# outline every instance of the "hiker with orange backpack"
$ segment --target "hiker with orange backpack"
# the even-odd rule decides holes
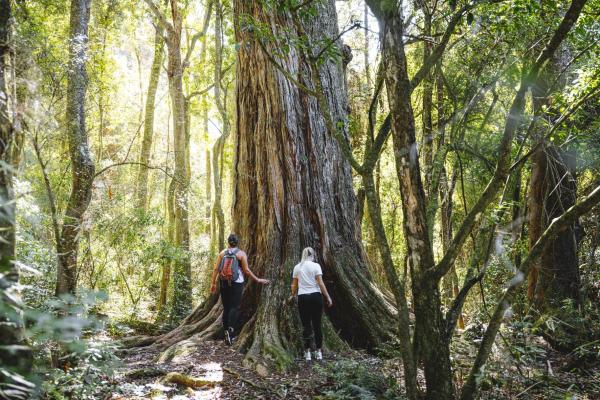
[[[222,251],[218,256],[212,276],[211,281],[211,293],[215,294],[217,287],[217,278],[219,278],[220,284],[220,295],[223,308],[222,322],[224,330],[225,340],[228,344],[232,344],[234,339],[235,327],[239,313],[244,283],[244,273],[260,284],[270,284],[269,280],[256,277],[249,268],[246,253],[238,248],[239,240],[235,234],[230,234],[228,238],[228,248]]]

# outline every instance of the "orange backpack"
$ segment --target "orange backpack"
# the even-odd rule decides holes
[[[241,273],[239,262],[237,255],[240,249],[235,249],[233,250],[227,249],[220,263],[219,268],[219,276],[222,281],[227,281],[231,286],[231,283],[237,281]]]

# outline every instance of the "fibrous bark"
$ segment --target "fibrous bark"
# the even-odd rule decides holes
[[[236,29],[237,40],[245,43],[238,55],[237,96],[237,155],[235,166],[234,224],[257,272],[273,279],[274,283],[259,294],[254,287],[248,289],[258,308],[253,316],[255,327],[248,340],[251,354],[269,352],[270,347],[289,349],[295,325],[290,315],[282,315],[278,312],[281,302],[288,292],[291,270],[297,261],[302,248],[310,245],[316,249],[336,305],[328,315],[344,337],[359,346],[373,347],[387,336],[386,329],[390,321],[390,312],[369,280],[361,244],[356,239],[356,199],[352,188],[350,167],[327,128],[322,112],[315,98],[304,93],[275,69],[247,28],[246,14],[272,27],[274,36],[285,35],[284,28],[298,30],[289,15],[278,15],[255,1],[237,1],[233,4],[239,23]],[[334,121],[345,122],[347,97],[342,65],[331,60],[323,63],[319,72],[327,107]],[[302,25],[312,39],[336,36],[338,32],[334,1],[315,4],[318,16]],[[310,75],[309,67],[294,49],[279,60],[283,67],[301,80]]]
[[[575,204],[577,188],[575,176],[575,161],[574,156],[550,144],[541,142],[532,157],[532,176],[530,188],[529,208],[530,212],[530,246],[534,246],[544,229],[556,218],[563,214],[566,210]],[[575,222],[559,234],[548,244],[539,260],[529,274],[529,287],[528,294],[530,300],[540,312],[549,306],[553,308],[560,308],[565,300],[571,300],[577,305],[580,301],[579,289],[580,285],[579,267],[577,251],[576,226]]]
[[[560,148],[546,139],[546,126],[538,121],[532,127],[536,139],[532,157],[528,204],[529,214],[529,243],[532,248],[543,232],[556,217],[575,204],[577,193],[576,170],[576,157],[573,151]],[[534,263],[528,278],[528,300],[539,311],[543,311],[550,307],[559,309],[565,300],[571,300],[575,305],[580,303],[579,286],[580,282],[575,221],[570,227],[549,243],[538,261]],[[560,55],[556,54],[549,62],[547,67],[532,90],[534,111],[540,116],[539,120],[546,120],[551,117],[544,111],[544,107],[549,105],[550,85],[562,68],[560,64]],[[563,86],[565,82],[559,81],[559,85]]]

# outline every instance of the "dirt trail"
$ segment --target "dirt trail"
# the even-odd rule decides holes
[[[324,371],[337,357],[325,354],[325,361],[308,363],[303,360],[296,360],[296,364],[286,372],[269,371],[265,376],[261,376],[253,370],[246,368],[242,365],[243,355],[221,341],[206,341],[200,343],[191,353],[178,356],[168,363],[155,363],[157,353],[143,348],[134,351],[124,359],[124,367],[118,371],[117,378],[118,392],[110,399],[117,400],[161,399],[284,399],[310,399],[326,390],[332,383],[327,381]],[[166,381],[167,374],[175,372],[180,373],[196,379],[201,385],[195,388]]]

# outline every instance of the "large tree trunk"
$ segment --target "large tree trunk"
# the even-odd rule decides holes
[[[329,133],[316,99],[302,92],[273,65],[247,26],[248,15],[273,28],[275,36],[287,34],[283,30],[295,28],[289,16],[266,8],[258,1],[235,0],[234,7],[236,22],[236,40],[243,44],[238,53],[235,181],[233,215],[235,231],[241,238],[240,246],[248,253],[250,265],[255,274],[272,280],[271,286],[259,287],[250,281],[244,293],[241,322],[245,323],[238,340],[238,346],[247,351],[247,361],[256,362],[264,357],[283,366],[291,361],[290,355],[300,349],[299,321],[296,308],[284,300],[288,297],[293,266],[298,262],[303,248],[310,245],[317,250],[324,273],[324,278],[336,305],[327,313],[337,330],[352,344],[372,349],[390,336],[393,317],[391,305],[387,304],[370,279],[361,244],[356,237],[356,200],[352,187],[351,170],[335,139]],[[213,295],[206,303],[195,310],[180,327],[156,340],[156,345],[163,348],[193,336],[190,341],[218,335],[220,306]],[[332,61],[327,61],[321,66],[320,73],[329,107],[336,121],[344,121],[346,117],[346,91],[342,66]],[[316,3],[318,13],[305,28],[315,37],[335,37],[338,31],[334,0],[322,3]],[[308,76],[308,66],[292,51],[280,61],[285,69],[299,76]],[[336,338],[326,321],[326,340]]]
[[[160,77],[163,58],[164,41],[162,37],[164,29],[157,27],[154,40],[154,51],[153,62],[151,67],[145,107],[144,126],[142,143],[139,161],[140,163],[138,172],[136,194],[137,208],[145,210],[148,202],[147,198],[148,186],[148,169],[147,165],[149,164],[154,132],[154,118],[156,94]]]
[[[546,125],[538,122],[533,128],[536,141],[532,161],[528,203],[529,215],[529,246],[533,247],[545,229],[566,210],[575,204],[577,192],[575,153],[563,150],[546,140]],[[561,233],[547,245],[540,258],[533,266],[528,278],[528,300],[540,311],[544,311],[547,307],[560,308],[564,300],[571,300],[578,305],[580,301],[579,287],[580,281],[576,234],[576,226],[574,222],[568,229]],[[555,80],[565,66],[561,65],[560,54],[556,54],[549,62],[547,68],[538,80],[538,84],[532,90],[534,111],[540,115],[540,119],[550,118],[542,108],[548,105],[550,93],[549,83]],[[564,86],[564,80],[558,80],[559,85]]]
[[[575,176],[575,156],[541,140],[532,158],[532,178],[529,192],[530,228],[530,246],[534,246],[541,234],[550,224],[554,219],[561,215],[569,208],[575,204],[577,188]],[[529,276],[529,298],[538,310],[543,311],[548,307],[555,308],[560,308],[564,300],[571,300],[578,305],[580,301],[579,285],[580,281],[576,234],[576,224],[573,223],[547,244],[539,260],[534,266]]]
[[[251,264],[258,274],[273,279],[273,284],[260,293],[256,287],[250,287],[247,294],[252,296],[245,311],[254,312],[254,331],[248,341],[251,353],[268,353],[271,346],[290,349],[287,341],[294,330],[295,315],[280,315],[281,303],[288,294],[292,268],[304,246],[312,246],[317,250],[324,274],[337,305],[329,314],[335,325],[348,340],[359,346],[373,347],[386,337],[391,315],[379,294],[368,280],[368,272],[361,245],[356,238],[356,200],[352,187],[351,171],[334,138],[330,136],[316,99],[302,92],[275,69],[256,42],[248,34],[241,21],[236,28],[237,40],[249,44],[238,53],[237,109],[237,158],[235,164],[234,225],[251,259]],[[329,61],[324,63],[319,72],[333,121],[345,121],[347,98],[342,65]],[[274,10],[266,10],[258,1],[238,1],[234,3],[236,17],[248,14],[274,28],[274,36],[285,34],[282,29],[294,27],[288,15],[275,15]],[[338,31],[334,0],[315,4],[319,14],[303,27],[313,38],[335,37]],[[309,76],[307,64],[293,51],[279,62],[296,76]]]
[[[71,192],[65,215],[59,244],[57,284],[56,289],[56,296],[67,293],[74,294],[77,286],[77,262],[79,241],[82,219],[91,199],[94,174],[95,169],[90,153],[86,128],[85,103],[87,84],[86,64],[87,56],[88,28],[90,13],[91,0],[71,0],[69,62],[67,89],[67,107],[66,111],[67,135],[71,160],[72,182]]]

